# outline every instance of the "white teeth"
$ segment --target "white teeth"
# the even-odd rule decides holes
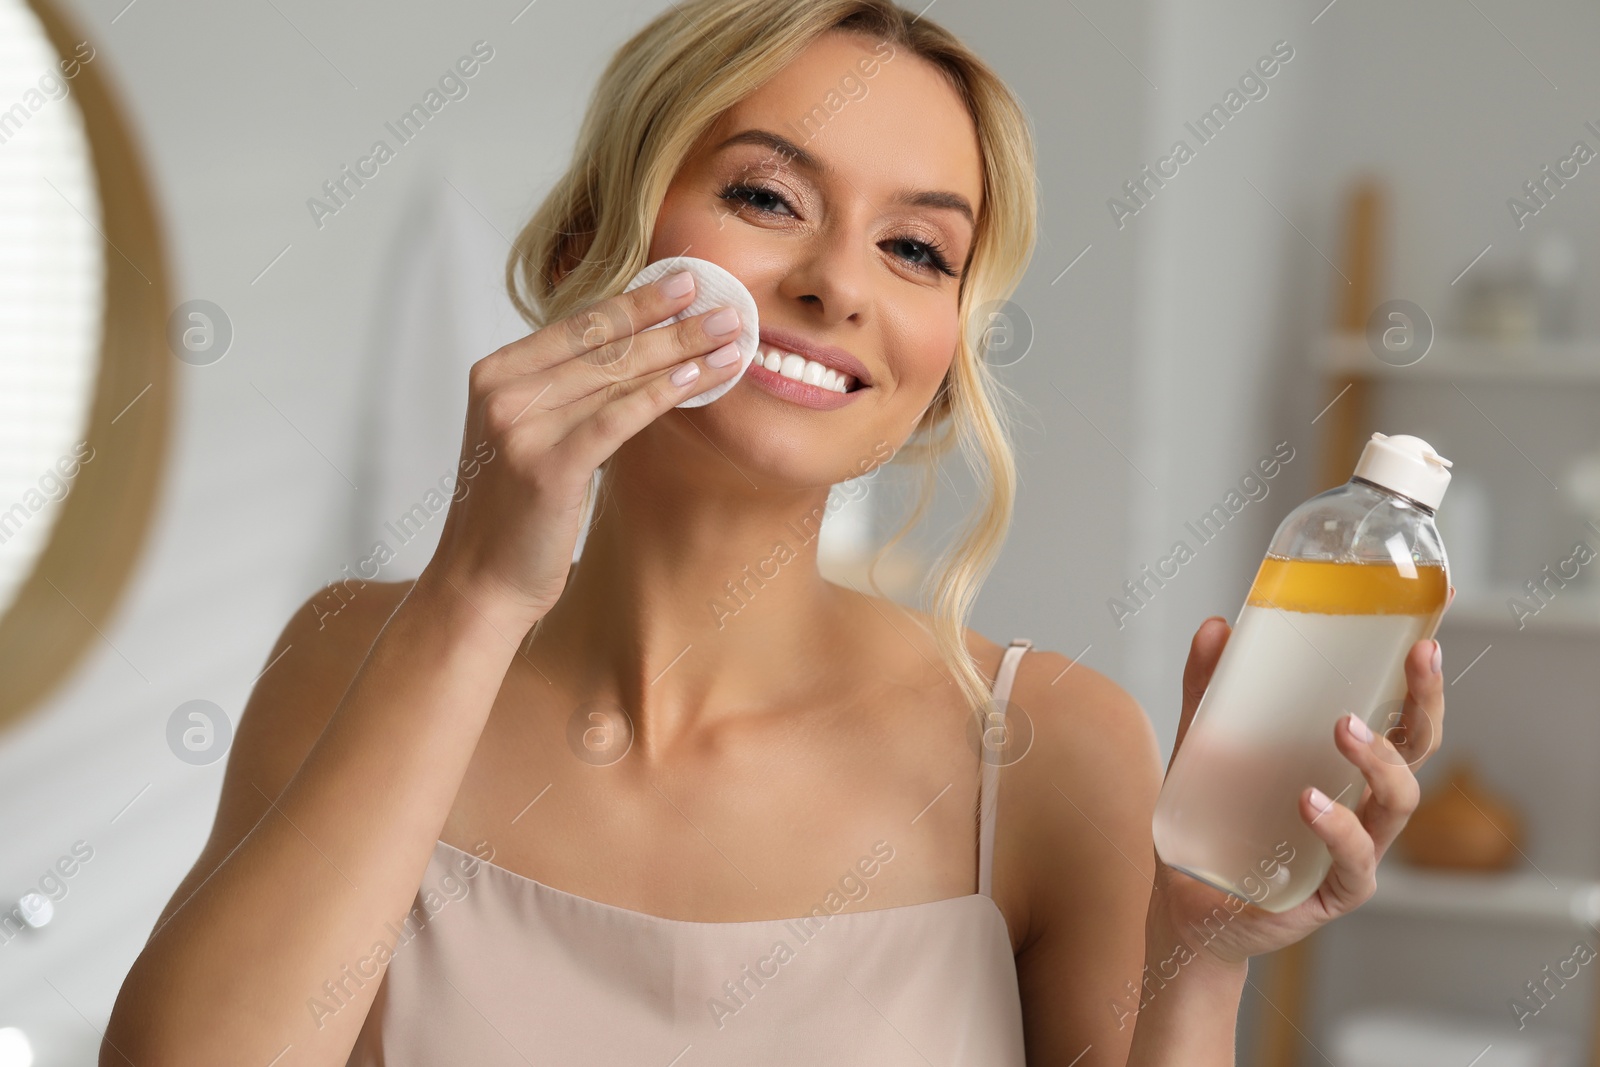
[[[765,368],[789,378],[841,393],[846,393],[855,382],[854,378],[819,363],[768,345],[762,345],[758,353]]]

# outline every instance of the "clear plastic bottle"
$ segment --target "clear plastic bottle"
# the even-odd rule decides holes
[[[1404,659],[1416,641],[1433,636],[1446,604],[1450,572],[1433,516],[1450,478],[1449,463],[1419,437],[1373,434],[1347,483],[1305,501],[1281,522],[1160,793],[1153,823],[1154,846],[1164,863],[1273,913],[1301,904],[1319,887],[1332,863],[1327,848],[1298,814],[1299,795],[1313,784],[1339,803],[1354,808],[1366,787],[1363,775],[1335,747],[1334,723],[1353,711],[1374,730],[1396,740],[1405,693]]]

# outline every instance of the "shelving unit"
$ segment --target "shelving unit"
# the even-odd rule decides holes
[[[1600,401],[1600,338],[1512,341],[1438,335],[1422,359],[1403,367],[1380,361],[1361,332],[1335,332],[1315,339],[1309,364],[1326,382],[1321,468],[1324,487],[1342,483],[1371,433],[1368,411],[1373,390],[1401,381],[1446,389],[1458,384],[1591,389]],[[1482,924],[1590,929],[1600,926],[1600,880],[1520,870],[1502,873],[1471,873],[1417,868],[1392,860],[1381,868],[1376,893],[1356,914],[1375,916],[1401,915]],[[1526,599],[1526,591],[1509,584],[1459,596],[1445,618],[1450,622],[1547,635],[1559,633],[1600,636],[1600,593],[1570,589],[1546,603],[1523,625],[1509,607],[1508,598]],[[1266,1020],[1261,1045],[1265,1067],[1284,1067],[1294,1060],[1295,1040],[1301,1033],[1316,935],[1278,952],[1269,985],[1282,1016]],[[1362,320],[1363,301],[1353,296],[1341,319],[1347,328]],[[1586,1062],[1600,1067],[1600,1029],[1595,1027]]]
[[[1331,381],[1330,400],[1348,387],[1355,393],[1340,401],[1348,409],[1324,439],[1324,471],[1345,471],[1366,441],[1364,413],[1370,387],[1389,382],[1425,382],[1447,387],[1453,382],[1502,383],[1514,385],[1600,387],[1600,338],[1506,341],[1440,334],[1422,359],[1407,366],[1395,366],[1378,359],[1361,333],[1329,333],[1318,338],[1311,351],[1311,366]],[[1522,626],[1507,604],[1508,598],[1527,596],[1521,588],[1507,583],[1503,588],[1458,596],[1449,613],[1449,621],[1513,630],[1600,633],[1600,593],[1572,590],[1553,600]]]
[[[1581,383],[1600,385],[1600,338],[1511,342],[1445,335],[1437,337],[1423,359],[1404,367],[1390,365],[1376,358],[1362,334],[1332,333],[1319,338],[1312,355],[1313,367],[1327,374],[1378,380],[1492,380],[1546,384]]]
[[[1557,872],[1515,871],[1500,873],[1475,873],[1432,870],[1391,862],[1380,869],[1377,892],[1361,907],[1368,914],[1400,914],[1426,917],[1566,927],[1581,927],[1600,924],[1600,881],[1578,878]]]

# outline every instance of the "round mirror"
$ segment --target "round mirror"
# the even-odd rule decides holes
[[[168,302],[163,258],[142,168],[104,80],[104,60],[45,0],[0,0],[0,679],[0,727],[14,721],[61,682],[103,632],[144,539],[164,451],[170,393],[162,311]]]

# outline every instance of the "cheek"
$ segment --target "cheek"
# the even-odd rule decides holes
[[[691,194],[679,187],[668,190],[657,217],[648,254],[650,261],[681,255],[710,260],[738,272],[729,262],[738,248],[736,241],[736,219],[727,205],[717,200]]]
[[[896,373],[902,392],[908,394],[908,399],[924,404],[931,399],[954,361],[959,334],[955,308],[943,297],[926,301],[908,301],[896,316],[892,338],[888,342],[892,350],[905,354]]]

